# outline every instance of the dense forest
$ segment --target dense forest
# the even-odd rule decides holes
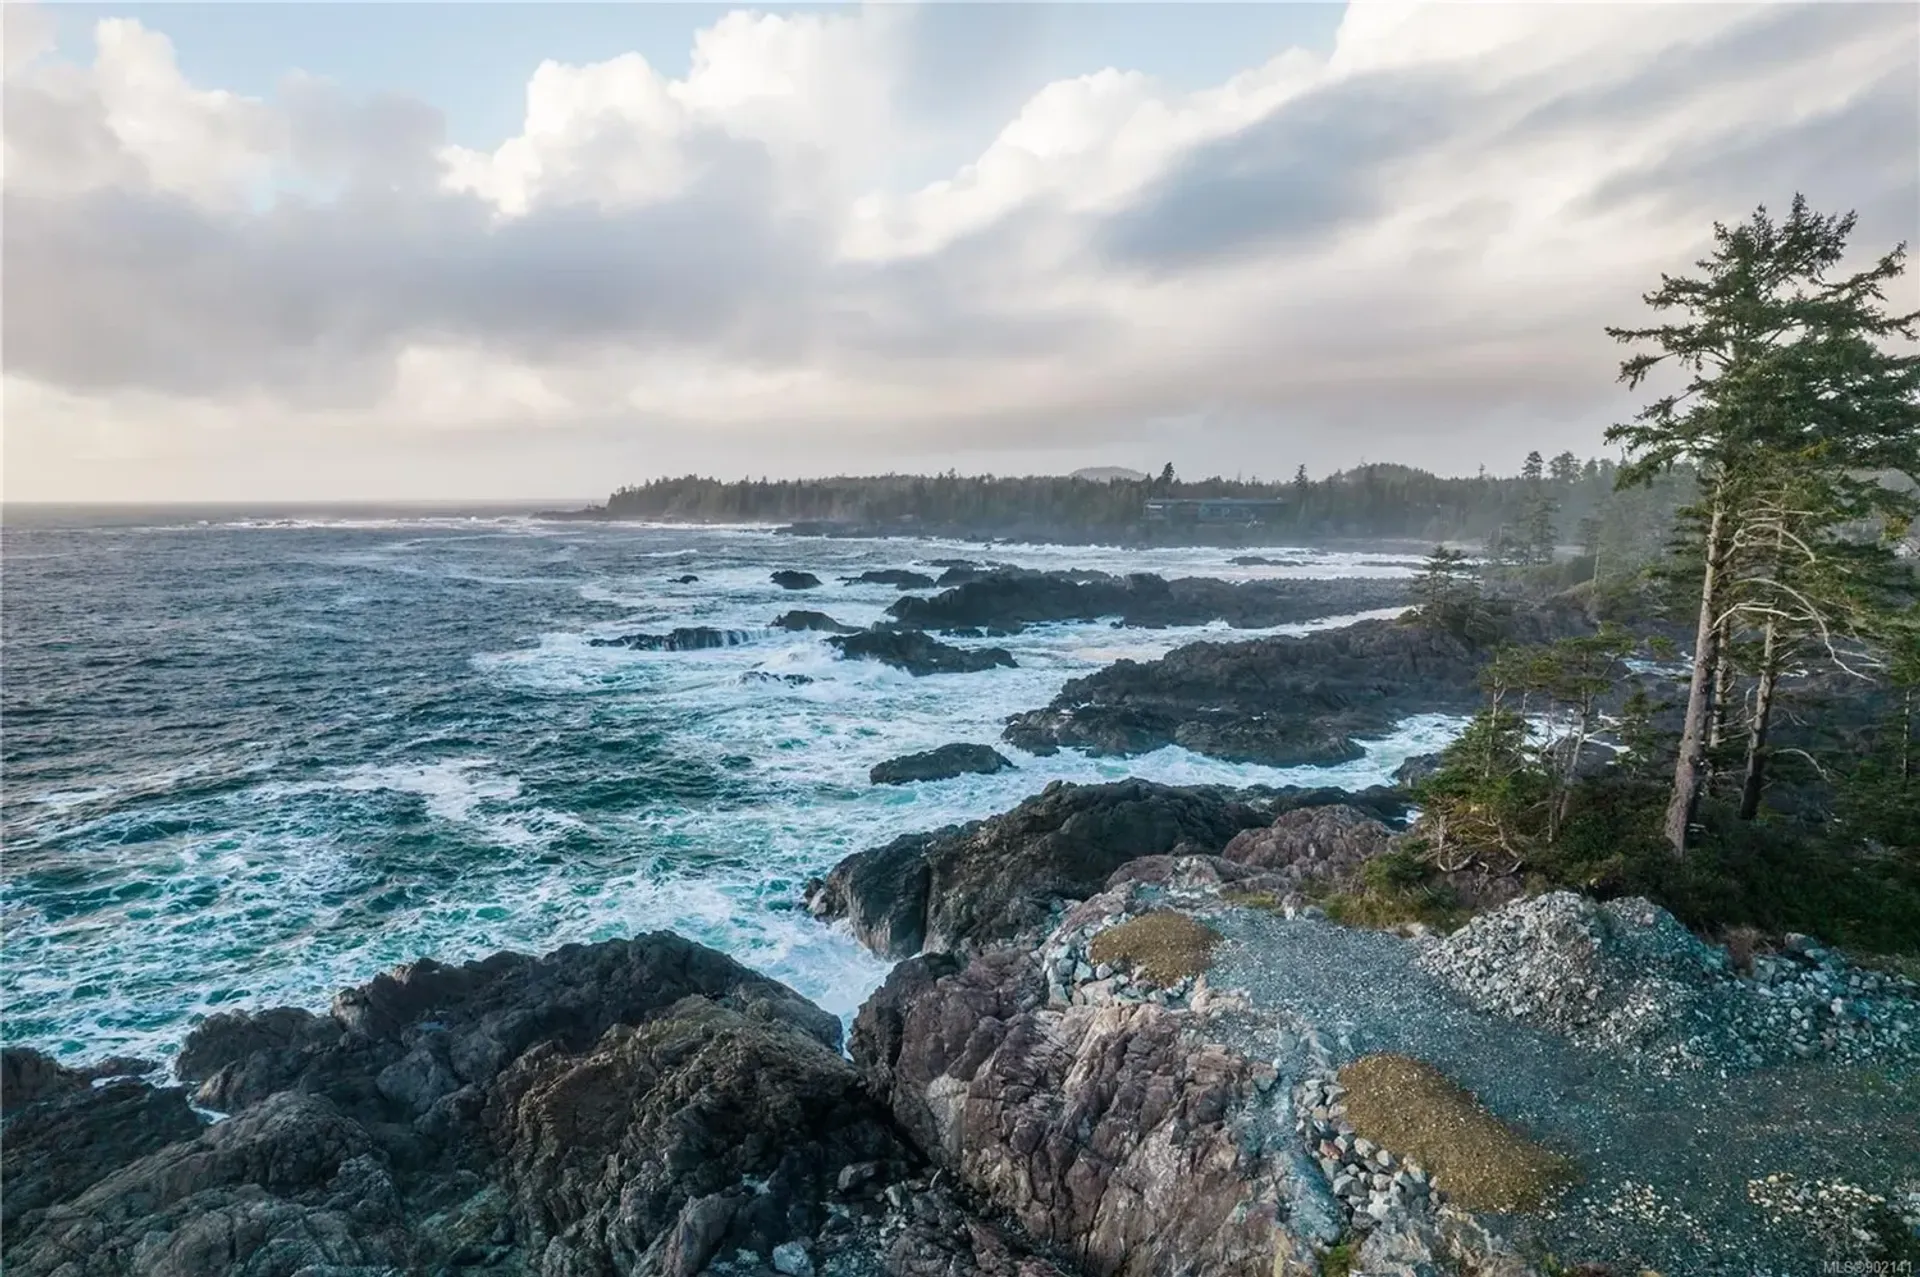
[[[1174,540],[1227,543],[1363,538],[1469,541],[1493,546],[1501,556],[1521,563],[1549,557],[1553,545],[1579,545],[1591,553],[1607,545],[1638,559],[1651,551],[1690,487],[1684,471],[1650,487],[1616,492],[1617,467],[1610,460],[1579,460],[1570,451],[1548,460],[1531,453],[1517,475],[1444,477],[1402,465],[1373,463],[1312,480],[1302,467],[1290,481],[1273,483],[1221,478],[1181,480],[1170,465],[1147,481],[947,474],[732,481],[686,476],[621,488],[591,514],[609,518],[802,525],[817,531],[909,531],[964,535],[1134,542]],[[1146,503],[1153,498],[1199,499],[1220,497],[1280,500],[1283,510],[1256,529],[1227,526],[1155,526],[1145,518]]]

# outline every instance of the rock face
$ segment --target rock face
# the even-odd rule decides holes
[[[750,642],[755,636],[751,631],[725,630],[704,626],[676,628],[665,634],[640,632],[612,638],[597,638],[589,640],[590,647],[616,647],[654,651],[684,651],[728,647]]]
[[[1011,654],[1003,648],[963,648],[943,643],[919,631],[866,630],[858,633],[831,637],[828,641],[847,658],[875,660],[918,676],[949,673],[972,673],[1000,667],[1014,668],[1016,664]]]
[[[821,584],[820,579],[812,573],[794,570],[777,570],[771,574],[771,582],[785,589],[796,590],[816,588]]]
[[[1154,662],[1120,661],[1095,674],[1070,681],[1047,708],[1014,716],[1003,733],[1010,743],[1039,754],[1067,745],[1100,755],[1134,755],[1174,744],[1226,760],[1282,766],[1344,762],[1364,754],[1354,738],[1384,734],[1406,715],[1420,712],[1471,711],[1482,698],[1476,681],[1486,653],[1450,635],[1392,621],[1377,620],[1315,634],[1228,643],[1201,642],[1183,646]]]
[[[371,1277],[456,1270],[491,1277],[679,1277],[814,1272],[881,1277],[1061,1277],[1019,1237],[980,1219],[923,1174],[925,1164],[838,1049],[840,1022],[785,988],[711,951],[664,933],[533,957],[506,954],[457,968],[421,962],[339,995],[327,1016],[289,1009],[211,1016],[179,1055],[180,1072],[231,1117],[209,1127],[188,1107],[185,1091],[128,1080],[100,1086],[31,1052],[8,1052],[4,1256],[7,1272],[42,1277]]]
[[[890,585],[902,590],[929,588],[936,584],[935,578],[922,573],[901,569],[868,570],[856,576],[843,578],[843,584],[877,584]]]
[[[870,770],[870,782],[874,784],[900,784],[952,778],[964,774],[990,774],[1014,768],[1014,763],[988,745],[953,743],[929,751],[901,756],[878,764]]]
[[[850,634],[858,632],[858,627],[845,625],[823,612],[812,610],[791,610],[772,620],[772,626],[778,629],[800,632],[823,632],[835,634]]]
[[[902,838],[849,857],[809,888],[809,907],[817,916],[848,919],[857,937],[883,957],[906,957],[921,950],[972,950],[984,944],[1044,931],[1055,902],[1092,896],[1115,869],[1135,858],[1172,852],[1215,853],[1241,830],[1266,824],[1269,817],[1224,791],[1163,786],[1138,779],[1080,787],[1057,782],[1011,811],[985,821]]]
[[[1073,1253],[1084,1272],[1102,1277],[1188,1272],[1250,1277],[1317,1271],[1306,1243],[1290,1226],[1296,1197],[1310,1191],[1289,1153],[1250,1150],[1234,1119],[1257,1089],[1255,1070],[1243,1056],[1186,1038],[1180,1018],[1158,1005],[1054,1008],[1030,953],[998,949],[963,967],[941,954],[900,965],[860,1014],[852,1039],[853,1057],[917,1146],[1039,1239]]]
[[[1282,890],[1295,890],[1312,881],[1339,888],[1354,884],[1364,863],[1388,849],[1394,831],[1367,813],[1345,804],[1296,809],[1282,814],[1267,828],[1247,831],[1235,836],[1220,853],[1223,859],[1259,870]]]
[[[1117,577],[1101,573],[1038,572],[1019,569],[995,570],[951,569],[938,583],[952,587],[935,596],[902,598],[888,612],[903,626],[927,629],[982,628],[1009,631],[1034,623],[1092,620],[1112,616],[1131,626],[1162,627],[1224,621],[1236,627],[1265,627],[1402,605],[1408,601],[1406,582],[1394,580],[1269,581],[1233,583],[1207,578],[1165,579],[1148,573]]]

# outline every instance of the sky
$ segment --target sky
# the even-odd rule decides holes
[[[0,263],[0,485],[7,501],[585,500],[660,474],[755,476],[926,470],[1053,474],[1095,464],[1273,478],[1389,459],[1449,473],[1515,470],[1525,451],[1599,453],[1604,427],[1635,411],[1604,326],[1642,321],[1641,294],[1706,251],[1713,226],[1804,193],[1819,211],[1856,210],[1863,257],[1920,231],[1920,8],[1903,4],[986,4],[736,7],[680,4],[5,4],[4,259]],[[1920,277],[1907,276],[1892,301],[1920,309]]]

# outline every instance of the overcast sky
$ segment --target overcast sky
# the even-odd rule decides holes
[[[1863,254],[1920,231],[1920,8],[1910,5],[983,5],[762,8],[575,4],[26,6],[5,5],[4,490],[8,500],[243,500],[599,497],[620,483],[691,470],[730,476],[927,469],[1057,472],[1098,464],[1273,476],[1393,459],[1450,472],[1515,469],[1526,450],[1598,452],[1601,429],[1634,410],[1602,326],[1640,319],[1639,294],[1702,253],[1712,225],[1805,192],[1820,210],[1857,209]],[[1920,308],[1912,275],[1896,301]]]

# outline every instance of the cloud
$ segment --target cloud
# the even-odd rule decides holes
[[[486,436],[492,495],[526,483],[529,463],[587,491],[675,462],[740,473],[780,455],[805,468],[883,467],[972,449],[1007,470],[1027,451],[1139,462],[1182,445],[1182,469],[1288,471],[1393,455],[1456,470],[1534,446],[1593,448],[1600,424],[1623,413],[1601,325],[1631,317],[1646,284],[1696,257],[1711,224],[1804,190],[1819,208],[1859,207],[1864,250],[1909,234],[1920,195],[1920,22],[1906,6],[1798,7],[1604,6],[1350,7],[1332,50],[1250,50],[1241,74],[1193,92],[1131,67],[1050,83],[1016,102],[1018,48],[1036,14],[969,7],[727,15],[693,35],[690,70],[672,79],[632,52],[583,66],[544,62],[530,79],[523,131],[488,151],[450,146],[439,109],[401,94],[361,97],[292,67],[268,100],[188,82],[163,34],[128,19],[99,23],[89,64],[54,57],[32,11],[8,5],[4,315],[10,489],[53,496],[109,483],[216,486],[206,456],[246,457],[233,476],[285,473],[329,438],[414,475],[424,496],[445,476],[418,459],[424,440]],[[902,176],[971,129],[971,157],[938,180],[903,187]]]

